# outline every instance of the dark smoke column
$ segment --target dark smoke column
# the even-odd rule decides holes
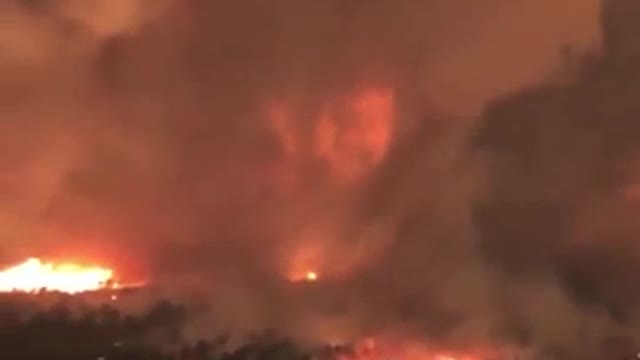
[[[604,29],[605,52],[610,56],[621,59],[640,56],[640,42],[637,37],[640,32],[640,1],[636,0],[604,0],[602,15],[602,22]]]
[[[569,84],[550,84],[529,88],[497,100],[488,106],[475,141],[475,149],[488,153],[489,185],[486,194],[474,207],[474,221],[479,234],[478,246],[489,264],[500,276],[506,315],[504,321],[505,332],[521,343],[536,344],[569,354],[567,358],[581,358],[581,349],[541,330],[536,335],[534,329],[544,329],[544,320],[529,317],[527,308],[509,294],[509,289],[532,283],[558,295],[574,313],[562,321],[589,324],[606,319],[607,330],[593,336],[592,346],[603,353],[586,358],[611,358],[611,344],[627,343],[638,345],[640,320],[633,315],[639,310],[640,296],[637,275],[640,271],[640,176],[640,54],[640,0],[610,0],[604,2],[602,11],[603,53],[585,59],[576,80]],[[558,311],[554,304],[545,304],[545,314]],[[593,308],[602,309],[606,314],[594,315]],[[627,357],[634,346],[627,346],[623,352]],[[536,292],[531,290],[525,298],[536,298]],[[578,326],[567,330],[578,332]]]

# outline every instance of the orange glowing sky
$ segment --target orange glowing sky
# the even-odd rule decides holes
[[[315,154],[329,165],[332,175],[341,181],[350,182],[360,177],[383,160],[390,144],[393,126],[394,104],[394,95],[390,90],[373,88],[364,90],[353,97],[343,118],[339,114],[339,110],[333,107],[327,107],[318,120],[314,133]]]
[[[395,94],[391,89],[379,87],[368,87],[325,101],[312,119],[313,126],[309,134],[301,125],[309,122],[308,115],[298,110],[296,101],[289,99],[278,99],[269,104],[266,111],[272,130],[279,140],[284,163],[277,167],[279,172],[276,176],[280,182],[286,183],[285,187],[295,184],[295,166],[304,166],[305,162],[311,160],[323,163],[328,171],[328,177],[333,182],[341,184],[350,184],[362,178],[373,168],[382,162],[391,144],[394,127],[395,103]]]
[[[279,143],[280,155],[270,170],[272,185],[283,194],[296,194],[306,186],[320,187],[337,185],[339,189],[347,190],[359,185],[384,161],[392,145],[396,127],[396,94],[393,88],[382,86],[360,86],[309,105],[303,97],[289,96],[276,97],[266,105],[265,112],[271,130]],[[338,273],[349,272],[350,264],[355,262],[348,258],[338,262],[327,261],[328,254],[337,252],[331,244],[338,235],[333,230],[319,229],[316,224],[309,224],[310,229],[304,224],[301,233],[288,234],[293,240],[287,244],[284,274],[291,281],[314,281],[319,277],[333,277]],[[308,273],[316,273],[316,279],[310,280]]]

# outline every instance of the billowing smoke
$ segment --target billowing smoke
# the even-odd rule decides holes
[[[0,261],[13,262],[32,256],[87,259],[111,264],[126,276],[142,276],[159,285],[177,289],[196,282],[214,313],[193,326],[193,331],[242,330],[273,327],[312,339],[343,341],[376,333],[400,333],[458,347],[508,343],[571,358],[596,356],[615,339],[635,334],[638,292],[634,279],[640,252],[635,245],[637,132],[639,69],[633,38],[638,34],[635,1],[612,1],[601,33],[599,0],[495,0],[293,1],[11,0],[0,3],[0,138],[5,146],[0,154]],[[296,284],[310,271],[317,272],[317,284]]]
[[[615,338],[638,339],[637,301],[640,294],[633,275],[638,271],[638,249],[635,238],[639,232],[634,221],[637,211],[637,158],[640,135],[637,119],[640,114],[635,95],[640,88],[640,48],[634,39],[639,35],[640,2],[632,1],[607,1],[602,14],[604,35],[604,54],[584,57],[576,71],[577,78],[567,84],[534,87],[495,101],[485,113],[485,121],[475,139],[476,149],[486,150],[489,161],[490,186],[487,196],[476,204],[474,216],[479,237],[477,247],[493,270],[501,275],[500,289],[511,302],[512,315],[521,318],[520,339],[525,342],[541,342],[570,358],[604,358],[608,356],[598,351],[611,346]],[[513,318],[506,319],[514,325]]]

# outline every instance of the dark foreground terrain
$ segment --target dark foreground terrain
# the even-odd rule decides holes
[[[285,360],[300,360],[308,358],[292,342],[266,335],[261,335],[247,342],[247,344],[231,351],[226,350],[226,341],[223,336],[206,341],[189,342],[182,338],[181,329],[187,319],[187,313],[184,307],[168,302],[159,302],[144,313],[137,315],[126,315],[110,305],[104,305],[79,309],[63,302],[41,309],[35,309],[33,305],[7,298],[0,301],[0,359],[15,360],[197,360],[213,359],[236,360],[262,359]]]
[[[227,335],[213,334],[201,340],[184,337],[185,326],[200,312],[182,305],[166,301],[159,301],[145,311],[133,313],[118,309],[118,302],[89,302],[83,297],[50,294],[28,295],[6,295],[0,295],[0,360],[313,360],[403,360],[386,357],[380,353],[361,353],[358,346],[337,346],[303,347],[299,343],[270,331],[247,336],[240,346],[234,340],[235,346],[231,347]],[[601,346],[606,357],[602,360],[626,360],[637,359],[636,347],[631,339],[612,336],[606,338]],[[463,358],[460,360],[572,360],[577,358],[558,349],[546,349],[540,353],[522,352],[530,355],[513,355],[497,358]],[[410,356],[409,360],[454,360],[448,357],[422,359],[418,356]]]

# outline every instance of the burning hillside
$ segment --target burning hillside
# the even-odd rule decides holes
[[[70,293],[76,293],[96,290],[118,286],[113,277],[113,270],[96,266],[86,266],[69,263],[62,263],[58,264],[50,263],[44,263],[39,259],[35,258],[31,258],[22,263],[0,271],[0,292],[11,292],[16,291],[20,292],[55,291]]]
[[[484,349],[472,349],[460,350],[442,349],[442,347],[435,345],[430,345],[424,342],[418,341],[410,341],[406,339],[390,338],[380,337],[382,338],[366,338],[348,347],[337,347],[329,352],[334,360],[386,360],[390,359],[407,360],[482,360],[486,359],[497,360],[512,360],[520,354],[513,352],[509,353],[504,350],[500,351]]]

